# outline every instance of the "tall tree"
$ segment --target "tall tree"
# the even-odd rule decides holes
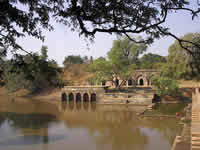
[[[40,55],[41,59],[46,60],[47,60],[48,56],[47,51],[48,53],[48,47],[43,45],[41,48],[41,57]]]
[[[200,71],[200,66],[199,68],[200,60],[200,49],[197,47],[187,43],[184,44],[185,47],[190,47],[193,53],[194,54],[189,53],[182,48],[178,42],[179,41],[176,41],[169,47],[168,52],[169,52],[168,59],[168,66],[172,66],[170,67],[175,73],[179,74],[178,78],[186,78],[192,76],[198,75],[198,74]],[[182,39],[185,40],[190,41],[195,43],[199,43],[200,39],[200,34],[198,33],[191,33],[183,36]]]
[[[99,58],[93,61],[93,63],[90,63],[89,66],[89,70],[90,72],[94,72],[95,74],[96,83],[99,83],[103,81],[110,81],[114,83],[114,79],[115,77],[114,72],[113,72],[111,63],[104,58],[102,57]]]
[[[147,47],[144,43],[136,43],[130,40],[126,37],[122,37],[118,39],[113,41],[113,45],[111,49],[107,54],[108,56],[108,60],[107,60],[104,58],[97,59],[94,63],[90,65],[93,69],[92,71],[96,73],[97,76],[102,76],[107,77],[103,79],[106,80],[108,80],[113,82],[116,87],[120,88],[131,76],[138,62],[138,59],[139,55],[146,51]],[[119,86],[115,80],[117,78],[121,78],[119,79],[123,80]]]
[[[113,69],[112,69],[114,73],[116,76],[117,77],[123,80],[123,81],[120,86],[124,84],[125,84],[126,80],[128,80],[130,77],[134,69],[135,65],[137,65],[139,55],[146,51],[147,47],[146,44],[142,43],[136,43],[132,41],[126,37],[122,37],[118,39],[113,41],[113,45],[111,49],[108,53],[108,57]],[[141,38],[140,36],[139,38]]]

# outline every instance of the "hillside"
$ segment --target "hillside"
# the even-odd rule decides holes
[[[88,85],[88,78],[92,77],[93,75],[92,73],[88,72],[88,64],[73,64],[69,66],[65,68],[64,67],[64,72],[62,77],[64,81],[69,83],[69,86],[70,84],[75,86],[84,85]]]

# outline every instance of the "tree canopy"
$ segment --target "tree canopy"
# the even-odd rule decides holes
[[[180,39],[165,26],[166,17],[178,11],[184,11],[190,13],[193,20],[200,12],[199,4],[185,0],[167,0],[169,1],[161,0],[119,0],[115,1],[111,0],[58,0],[54,1],[50,0],[0,0],[0,48],[6,49],[10,46],[14,47],[15,50],[21,47],[16,42],[16,38],[30,35],[39,39],[44,40],[41,28],[52,30],[52,26],[50,24],[50,18],[54,19],[58,22],[62,23],[72,30],[76,30],[82,35],[93,38],[97,32],[112,33],[123,34],[134,41],[135,40],[128,35],[132,33],[145,33],[148,37],[142,42],[152,43],[154,39],[159,38],[165,35],[170,36],[178,40],[178,41],[187,51],[191,52],[191,49],[182,44],[188,41]],[[198,43],[189,42],[198,47],[200,47]]]
[[[83,58],[82,59],[80,55],[76,56],[74,55],[70,55],[66,57],[65,58],[63,62],[63,65],[66,66],[72,64],[80,64],[84,63],[84,59]]]
[[[59,74],[61,71],[57,66],[56,62],[54,60],[50,60],[44,59],[43,54],[41,55],[36,54],[38,53],[32,53],[30,56],[29,54],[23,55],[17,55],[11,60],[6,60],[2,66],[2,76],[6,86],[8,90],[13,91],[11,92],[16,91],[20,89],[26,89],[32,92],[38,92],[43,89],[47,88],[54,87],[62,86],[62,81],[60,78]],[[41,50],[42,52],[42,47]]]
[[[200,49],[196,48],[198,47],[193,46],[190,44],[184,44],[184,46],[189,47],[191,47],[192,52],[196,55],[193,56],[182,48],[178,42],[177,40],[169,47],[168,52],[169,52],[168,59],[167,67],[166,68],[168,67],[168,73],[173,72],[172,74],[176,75],[175,79],[176,78],[190,78],[196,76],[200,71],[200,65],[199,67],[200,61]],[[200,42],[200,34],[198,33],[190,33],[185,35],[181,38],[184,40],[195,42]]]
[[[145,54],[139,59],[140,63],[139,66],[140,64],[140,69],[160,69],[163,64],[167,62],[167,59],[163,56],[161,56],[157,54],[147,53],[149,54]]]

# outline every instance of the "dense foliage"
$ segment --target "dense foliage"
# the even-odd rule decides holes
[[[169,96],[180,96],[180,93],[178,85],[178,81],[173,79],[174,78],[171,78],[163,76],[155,76],[152,78],[152,82],[154,89],[155,89],[157,94],[161,97],[168,95]]]
[[[198,76],[198,74],[200,70],[200,65],[199,67],[200,61],[200,48],[194,46],[190,44],[186,44],[183,46],[191,47],[192,51],[194,52],[194,56],[183,49],[178,42],[179,41],[176,41],[169,47],[168,52],[169,52],[168,59],[168,68],[167,72],[172,74],[174,74],[170,76],[177,79],[191,79]],[[187,34],[181,39],[187,40],[193,42],[200,43],[200,34],[198,33],[189,33],[191,34]]]
[[[84,62],[80,55],[79,56],[71,55],[66,57],[65,58],[63,64],[65,66],[72,64],[82,64]]]
[[[193,57],[191,53],[190,53],[184,50],[180,45],[178,41],[176,41],[169,47],[168,51],[169,53],[167,63],[163,64],[160,70],[160,76],[154,77],[152,84],[156,90],[157,94],[161,96],[168,95],[176,96],[179,94],[178,85],[178,80],[182,79],[185,80],[192,80],[196,79],[199,80],[200,78],[199,73],[198,75],[199,70],[200,58],[199,52],[200,54],[200,49],[197,47],[187,43],[188,44],[184,43],[184,46],[188,47],[192,47],[191,48],[195,55]],[[200,42],[200,34],[198,33],[189,33],[191,34],[187,34],[181,39],[193,42]]]
[[[157,54],[147,53],[149,54],[144,54],[139,60],[140,64],[139,62],[139,68],[142,69],[155,69],[160,70],[160,68],[161,68],[163,64],[167,63],[167,61],[166,57],[162,56],[161,56]]]
[[[3,68],[3,81],[4,81],[7,88],[8,89],[13,92],[22,89],[26,89],[32,92],[38,92],[41,90],[46,88],[62,86],[62,81],[59,75],[61,71],[54,60],[49,60],[43,59],[47,56],[46,53],[42,53],[42,55],[39,55],[35,53],[34,53],[30,55],[29,54],[25,55],[16,55],[12,60],[8,60],[4,63]]]

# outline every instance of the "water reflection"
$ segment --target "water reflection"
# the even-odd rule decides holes
[[[25,136],[19,136],[12,138],[6,140],[0,141],[0,146],[6,148],[4,147],[13,146],[11,147],[19,146],[23,146],[39,144],[47,144],[51,142],[55,142],[64,138],[64,136],[62,135],[45,136],[35,135],[27,135]]]
[[[71,149],[92,150],[161,150],[159,149],[166,150],[170,149],[174,138],[180,128],[177,124],[176,120],[172,119],[164,119],[160,120],[146,119],[137,117],[136,112],[143,110],[143,108],[129,105],[97,105],[94,103],[60,103],[56,104],[40,103],[35,103],[27,102],[27,104],[19,104],[11,103],[0,106],[0,149],[2,148],[7,149],[7,147],[14,147],[13,149],[19,150],[34,149],[41,150],[45,149],[40,145],[52,145],[44,148],[47,150],[53,150],[58,149],[62,150],[66,149],[73,150]],[[31,106],[28,108],[24,106]]]
[[[8,122],[9,126],[11,126],[17,128],[30,128],[35,129],[44,128],[48,128],[49,123],[53,122],[51,121],[56,121],[56,117],[54,115],[46,114],[25,114],[10,112],[1,112],[0,114],[0,118],[4,118],[1,122],[5,121],[5,117]]]

